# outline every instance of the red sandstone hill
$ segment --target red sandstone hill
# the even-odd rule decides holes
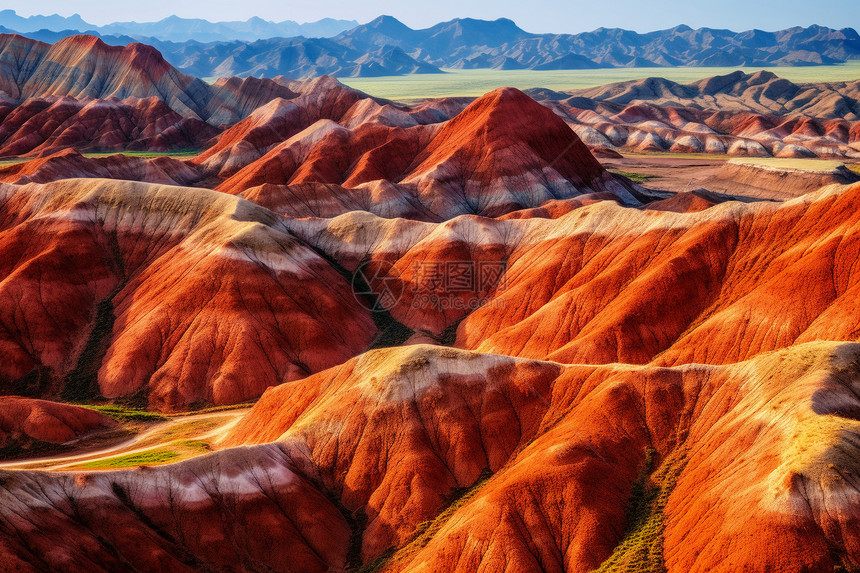
[[[311,81],[290,83],[297,96],[290,100],[275,99],[220,135],[209,149],[188,161],[168,158],[145,159],[132,157],[85,158],[69,150],[49,155],[50,146],[62,147],[69,141],[51,140],[41,145],[44,157],[0,169],[0,180],[13,183],[46,182],[75,177],[99,177],[182,185],[211,186],[225,177],[218,190],[242,195],[283,215],[332,217],[360,208],[385,216],[440,221],[462,213],[497,215],[539,206],[545,202],[600,194],[632,205],[659,195],[638,188],[624,179],[608,175],[561,119],[517,90],[499,90],[471,104],[450,121],[427,124],[445,116],[424,105],[409,111],[379,103],[327,77]],[[38,143],[41,139],[32,137],[16,140],[21,148]]]
[[[857,254],[856,208],[860,187],[833,187],[788,203],[724,203],[693,214],[629,209],[610,201],[583,204],[556,219],[532,218],[497,220],[468,216],[437,224],[354,213],[327,220],[288,220],[245,201],[211,191],[102,180],[71,180],[44,185],[6,186],[2,230],[2,324],[16,325],[2,335],[4,388],[27,388],[31,396],[86,391],[113,397],[148,391],[151,407],[174,409],[199,401],[221,404],[252,398],[272,384],[319,371],[368,349],[378,330],[350,291],[349,275],[368,260],[373,289],[395,280],[403,294],[390,308],[390,316],[405,329],[437,337],[454,336],[459,347],[574,363],[732,363],[762,352],[820,338],[857,339],[860,321],[852,302],[857,282],[850,263]],[[500,269],[491,280],[473,281],[455,290],[435,281],[424,263]],[[244,373],[261,359],[266,366],[249,379]],[[28,287],[34,281],[51,286],[36,291]]]
[[[860,401],[860,312],[855,304],[860,282],[860,185],[817,185],[852,181],[829,173],[805,177],[803,195],[784,201],[745,203],[702,190],[663,198],[607,173],[560,116],[514,89],[498,90],[478,99],[405,107],[377,101],[325,78],[305,83],[279,81],[284,94],[251,114],[252,103],[269,97],[269,84],[231,80],[219,85],[238,96],[219,113],[249,113],[193,160],[116,156],[89,158],[62,146],[65,130],[9,131],[44,156],[0,168],[0,394],[31,397],[0,399],[0,431],[15,443],[68,440],[104,423],[93,412],[38,400],[132,399],[155,410],[173,411],[259,399],[249,413],[227,432],[221,451],[179,464],[101,473],[0,472],[0,562],[15,571],[473,571],[819,572],[860,569]],[[758,116],[710,116],[726,129],[817,139],[842,136],[842,124]],[[698,130],[699,115],[661,108],[657,129]],[[777,187],[783,174],[731,163],[726,169],[766,187]],[[653,110],[635,106],[616,111],[619,121],[646,126]],[[104,118],[106,129],[127,124],[127,100]],[[56,108],[80,117],[87,105],[61,99]],[[99,128],[78,132],[73,146],[93,145]],[[121,146],[152,136],[131,130]],[[98,58],[127,57],[111,48]]]
[[[555,219],[495,219],[460,217],[435,225],[413,221],[381,219],[367,213],[352,213],[328,220],[289,222],[290,229],[350,271],[370,260],[384,277],[403,283],[403,295],[390,310],[393,317],[410,328],[439,335],[456,326],[457,346],[491,352],[580,363],[646,363],[656,358],[667,365],[691,362],[726,363],[749,358],[757,353],[823,337],[854,341],[860,332],[860,316],[852,304],[858,277],[849,270],[860,246],[855,205],[860,198],[860,185],[831,187],[786,203],[724,203],[696,213],[634,210],[606,200],[580,206]],[[469,288],[446,290],[426,272],[435,270],[422,262],[464,262],[471,267],[505,268],[504,280],[469,284]],[[447,299],[446,303],[426,304],[433,295]],[[482,307],[474,310],[465,301],[481,301]]]
[[[5,452],[15,449],[30,447],[35,443],[61,444],[95,431],[115,426],[116,422],[103,414],[91,409],[52,402],[12,396],[0,396],[0,448]]]
[[[195,185],[200,183],[203,176],[191,165],[178,159],[169,157],[158,157],[150,159],[121,154],[90,158],[84,156],[72,149],[66,149],[46,156],[20,163],[15,163],[0,168],[0,181],[18,184],[33,183],[47,183],[64,179],[83,178],[102,178],[131,181],[142,181],[153,183],[172,185]]]
[[[77,573],[134,570],[150,572],[247,571],[255,570],[317,572],[343,570],[350,541],[349,525],[336,506],[288,459],[277,445],[247,448],[158,468],[129,471],[89,473],[0,472],[3,525],[0,531],[0,556],[6,569],[25,572],[59,570]]]
[[[369,561],[390,547],[406,547],[389,561],[384,571],[476,571],[486,567],[506,571],[589,571],[613,556],[623,570],[635,570],[635,552],[618,545],[627,524],[622,500],[629,499],[638,474],[650,477],[663,499],[651,525],[664,534],[641,542],[659,542],[667,571],[827,571],[836,563],[854,564],[858,557],[853,545],[857,518],[857,403],[858,346],[816,343],[761,356],[749,362],[725,367],[568,366],[420,346],[405,350],[370,353],[335,370],[270,390],[234,431],[233,444],[278,440],[294,460],[299,459],[349,511],[363,510],[369,517],[362,536],[362,559]],[[408,544],[419,524],[439,513],[457,487],[475,487],[470,496],[439,523],[434,523],[420,544]],[[845,553],[830,553],[839,530],[848,533]],[[781,542],[758,545],[757,541],[773,536]],[[824,510],[836,503],[839,513]]]
[[[247,117],[224,131],[208,148],[195,158],[194,162],[222,179],[226,179],[263,156],[274,148],[321,120],[329,120],[349,130],[354,130],[366,125],[404,128],[441,123],[460,113],[471,100],[467,98],[432,100],[413,106],[406,106],[384,101],[347,87],[331,77],[324,76],[310,80],[298,81],[278,80],[297,93],[291,100],[275,99],[257,109]]]
[[[301,377],[339,363],[367,348],[376,331],[367,311],[358,305],[347,282],[321,257],[295,237],[273,213],[244,200],[207,190],[95,179],[70,179],[45,185],[3,186],[0,228],[0,304],[0,347],[5,358],[0,365],[0,389],[5,393],[75,397],[144,395],[152,408],[183,408],[193,403],[231,404],[256,397],[268,386]]]
[[[751,571],[826,572],[858,565],[858,389],[860,352],[856,344],[809,343],[729,366],[688,365],[674,368],[620,365],[576,366],[424,346],[374,351],[326,372],[270,390],[231,435],[234,445],[277,439],[275,444],[232,448],[180,464],[123,472],[78,473],[2,472],[0,556],[18,570],[113,571],[133,562],[139,571],[250,570],[303,571],[358,570],[362,564],[384,571],[492,571],[523,572],[662,569],[670,573]]]
[[[10,104],[0,109],[0,156],[26,156],[43,155],[70,148],[80,151],[136,150],[163,151],[180,148],[195,148],[203,146],[208,140],[218,133],[216,129],[202,121],[183,117],[171,109],[161,100],[155,97],[122,101],[112,100],[98,100],[84,101],[64,97],[55,100],[32,99],[17,107]]]
[[[215,143],[195,158],[194,162],[225,179],[241,168],[261,157],[273,146],[286,140],[322,118],[340,122],[357,101],[367,98],[364,94],[348,88],[331,78],[324,77],[304,82],[296,82],[293,86],[300,91],[295,97],[289,100],[277,98],[256,109],[241,121],[233,125],[217,138]]]
[[[860,152],[856,147],[860,108],[857,103],[860,90],[859,82],[808,84],[796,85],[769,72],[750,74],[734,73],[683,85],[659,78],[649,78],[563,93],[541,89],[529,90],[531,95],[567,119],[579,136],[591,147],[620,148],[638,152],[665,151],[684,153],[714,153],[741,156],[860,158]]]
[[[390,209],[388,201],[397,201],[404,207],[400,215],[412,214],[416,208],[434,214],[436,219],[446,219],[465,212],[493,216],[528,207],[535,207],[546,201],[597,192],[609,192],[625,203],[636,204],[639,191],[631,185],[606,173],[563,120],[516,89],[503,88],[478,99],[451,120],[441,124],[394,127],[377,123],[362,123],[352,130],[330,120],[321,120],[268,151],[264,156],[239,170],[217,189],[234,194],[247,191],[265,203],[266,186],[323,183],[319,203],[344,201],[345,189],[367,188],[373,194],[382,181],[389,191],[390,200],[376,202],[377,208]],[[236,127],[241,142],[230,146],[232,158],[254,132]],[[318,209],[326,217],[339,213],[321,205]],[[267,111],[266,118],[287,108],[285,104]]]
[[[67,37],[52,45],[11,34],[0,34],[0,94],[6,99],[19,104],[33,98],[68,97],[78,99],[141,99],[158,97],[181,116],[203,120],[213,125],[231,124],[246,116],[254,109],[276,97],[291,97],[292,93],[287,87],[272,80],[251,79],[227,81],[211,86],[198,79],[182,74],[166,62],[155,48],[135,42],[126,46],[109,46],[96,37],[83,35]]]

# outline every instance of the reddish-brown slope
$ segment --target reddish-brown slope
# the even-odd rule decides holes
[[[605,200],[614,201],[619,200],[616,196],[610,193],[603,192],[583,195],[573,199],[557,200],[551,200],[546,202],[539,207],[515,211],[497,218],[502,219],[558,218],[582,206]]]
[[[94,431],[112,427],[117,425],[112,419],[92,409],[46,401],[12,396],[1,396],[0,401],[0,448],[10,446],[12,442],[24,443],[34,440],[56,444],[61,444]]]
[[[299,95],[277,78],[273,80],[264,78],[250,77],[241,78],[235,77],[219,78],[213,85],[218,96],[217,106],[210,109],[211,113],[226,119],[231,116],[238,118],[245,118],[262,106],[278,98],[290,99]],[[222,119],[220,123],[232,123],[237,120],[226,121]]]
[[[453,162],[455,168],[468,172],[470,179],[486,184],[498,177],[522,176],[522,161],[539,161],[541,165],[549,165],[566,179],[586,183],[600,176],[603,170],[583,144],[569,133],[552,113],[536,105],[533,100],[518,90],[511,88],[500,88],[478,99],[444,126],[432,143],[417,159],[413,177]],[[527,157],[518,157],[523,152]]]
[[[295,466],[280,448],[274,445],[239,449],[169,466],[131,471],[86,473],[0,472],[4,487],[0,489],[0,558],[6,570],[29,572],[56,570],[73,573],[135,570],[143,572],[246,571],[297,571],[309,573],[344,570],[350,539],[349,525],[335,506]]]
[[[137,100],[96,100],[87,102],[66,97],[55,100],[32,99],[11,111],[0,123],[0,155],[7,156],[48,154],[68,147],[81,151],[132,150],[165,151],[171,149],[200,147],[218,132],[203,121],[183,117],[169,108],[163,101],[154,97]]]
[[[307,241],[351,272],[369,258],[372,288],[380,288],[387,273],[402,284],[402,296],[391,308],[392,317],[410,329],[440,336],[456,324],[458,346],[570,362],[733,362],[772,349],[822,337],[856,340],[860,320],[851,303],[857,279],[851,263],[858,247],[855,201],[860,188],[833,188],[783,205],[726,203],[693,214],[632,210],[607,201],[582,206],[556,219],[491,220],[466,216],[437,225],[353,214],[326,221],[279,221],[267,210],[252,211],[263,226],[222,223],[226,214],[199,219],[195,212],[220,213],[218,205],[249,205],[223,195],[177,188],[155,192],[180,210],[150,210],[146,185],[73,181],[54,187],[7,188],[4,288],[12,309],[25,307],[36,315],[7,315],[8,346],[7,383],[25,376],[42,381],[40,391],[56,391],[75,364],[94,319],[96,302],[111,298],[116,312],[113,334],[99,376],[100,390],[115,397],[148,388],[154,392],[153,404],[171,408],[197,399],[222,403],[244,399],[283,379],[301,377],[362,351],[376,333],[343,279],[292,235]],[[488,264],[506,272],[492,280],[453,287],[437,281],[427,271],[448,273],[448,263],[471,265],[472,273]],[[240,325],[258,320],[257,312],[274,306],[287,315],[299,312],[309,331],[276,320],[275,334]],[[274,363],[260,379],[241,381],[245,362],[257,358]],[[311,284],[340,285],[323,308]],[[128,210],[144,217],[127,231],[112,220]],[[235,282],[223,278],[239,271],[231,255],[234,243],[248,267]],[[57,283],[41,294],[28,286],[45,272]],[[236,308],[241,319],[225,323],[214,318],[226,308]],[[66,209],[95,188],[84,211]],[[84,215],[103,201],[101,193],[110,198],[105,214]],[[285,294],[275,304],[266,285],[278,284]],[[186,215],[197,222],[183,232],[174,231]],[[57,274],[56,269],[76,269],[74,282]],[[287,235],[269,245],[269,227]],[[113,254],[112,235],[119,232],[120,259]],[[308,273],[293,259],[313,261]],[[91,301],[89,306],[72,306],[71,299]],[[195,301],[204,301],[205,314],[194,309]],[[284,270],[291,283],[269,272]],[[199,346],[197,340],[214,340],[214,346]],[[327,343],[306,346],[318,336]],[[63,190],[52,202],[50,189]]]
[[[321,120],[275,147],[259,160],[250,164],[225,181],[218,189],[233,194],[264,184],[285,184],[315,182],[340,184],[350,187],[382,179],[393,182],[399,181],[410,165],[413,158],[430,139],[433,127],[416,127],[403,129],[365,123],[353,130],[349,130],[330,120]]]
[[[202,176],[193,166],[172,157],[158,157],[150,159],[120,154],[109,155],[105,157],[87,158],[71,148],[53,154],[0,168],[0,181],[18,184],[33,183],[47,183],[64,179],[81,178],[108,178],[112,179],[174,185],[194,185],[199,183]]]
[[[493,215],[520,208],[534,207],[548,200],[568,197],[592,191],[610,190],[619,194],[621,199],[632,199],[620,188],[613,188],[613,183],[584,145],[554,113],[539,105],[520,91],[510,88],[502,88],[479,98],[437,132],[432,141],[415,160],[403,182],[415,184],[421,197],[435,210],[441,210],[443,202],[451,197],[464,197],[475,213]]]
[[[668,501],[660,521],[650,527],[666,528],[651,564],[659,570],[662,557],[668,572],[715,571],[832,571],[835,564],[853,568],[858,561],[857,545],[858,495],[856,452],[857,421],[844,410],[834,418],[820,403],[828,398],[841,404],[857,404],[849,389],[856,386],[856,370],[839,372],[856,359],[856,349],[802,347],[722,370],[688,368],[672,371],[617,372],[599,385],[600,374],[590,375],[584,385],[596,385],[568,416],[547,430],[449,520],[426,547],[393,566],[390,570],[509,571],[577,571],[597,568],[618,539],[619,501],[642,462],[644,448],[655,448],[659,460],[669,460]],[[630,561],[619,570],[638,570]],[[566,398],[578,386],[567,387]]]
[[[213,145],[193,160],[221,178],[227,178],[243,167],[262,157],[271,147],[288,139],[320,119],[340,120],[358,101],[368,96],[344,86],[332,78],[326,76],[298,84],[299,92],[290,99],[276,98],[256,108],[243,120],[233,125],[217,138]]]
[[[306,465],[351,512],[363,507],[370,519],[361,539],[366,562],[390,545],[402,546],[409,528],[440,509],[439,492],[446,496],[456,484],[477,483],[482,469],[494,475],[454,513],[436,526],[425,543],[397,552],[384,571],[576,571],[596,569],[616,548],[628,525],[625,510],[649,449],[655,452],[654,466],[645,474],[664,475],[664,508],[651,506],[657,519],[646,542],[660,542],[649,561],[670,571],[830,571],[836,562],[851,568],[860,558],[854,527],[860,517],[860,486],[856,454],[859,370],[857,345],[813,343],[758,357],[746,363],[723,367],[685,366],[672,369],[622,366],[566,366],[471,354],[428,346],[374,352],[331,371],[270,390],[232,433],[233,444],[278,439],[294,456],[307,457]]]
[[[200,119],[217,126],[236,122],[264,103],[277,97],[291,98],[293,93],[289,88],[272,80],[247,79],[229,81],[213,86],[181,73],[167,63],[154,47],[134,42],[126,46],[109,46],[96,37],[83,35],[67,37],[52,45],[11,34],[0,34],[0,93],[19,104],[33,98],[68,97],[79,99],[135,98],[140,99],[156,97],[164,101],[172,110],[185,117]]]
[[[266,183],[243,191],[240,196],[284,216],[294,218],[317,217],[328,218],[337,216],[347,212],[358,210],[372,212],[382,217],[391,218],[400,217],[425,221],[439,221],[440,217],[414,199],[409,188],[384,181],[380,181],[350,189],[339,185],[312,182],[287,185],[273,185]]]
[[[12,35],[3,35],[0,39],[0,59],[7,68],[7,80],[0,85],[0,90],[19,101],[50,96],[100,99],[112,97],[120,98],[160,96],[177,112],[197,115],[184,93],[200,81],[179,73],[163,60],[159,53],[152,47],[137,43],[126,46],[109,46],[94,36],[71,36],[51,45]]]
[[[860,250],[860,222],[855,206],[860,197],[860,186],[834,187],[782,204],[729,202],[694,213],[633,210],[608,201],[586,205],[556,219],[494,220],[464,216],[439,224],[384,220],[358,212],[326,221],[290,223],[291,229],[353,271],[366,260],[373,261],[370,274],[380,271],[376,288],[381,289],[386,276],[402,284],[402,297],[391,309],[392,316],[407,326],[439,335],[465,317],[457,328],[457,345],[478,350],[575,363],[646,363],[657,358],[666,365],[692,362],[731,363],[765,351],[820,338],[855,340],[860,336],[860,316],[852,302],[860,278],[853,263]],[[506,270],[504,276],[478,283],[447,285],[448,265],[462,262],[476,274],[483,264]]]
[[[226,178],[238,169],[259,158],[274,143],[282,141],[301,129],[291,125],[290,116],[300,111],[294,102],[278,98],[255,110],[249,116],[225,130],[210,147],[195,157],[193,161]]]
[[[368,519],[361,556],[371,558],[407,540],[417,524],[439,512],[453,488],[471,486],[485,470],[498,471],[514,451],[532,438],[547,408],[541,396],[548,394],[550,382],[558,375],[558,365],[475,354],[443,348],[422,345],[372,351],[337,368],[304,380],[269,390],[246,418],[236,427],[228,441],[233,444],[266,442],[281,439],[296,457],[304,456],[327,491],[332,491],[350,512],[364,511]]]
[[[505,291],[498,298],[508,313],[493,312],[491,307],[474,312],[458,328],[458,342],[468,347],[499,350],[527,356],[550,356],[565,362],[647,362],[659,355],[661,363],[726,363],[744,359],[763,351],[819,338],[856,340],[860,334],[860,315],[849,309],[858,277],[852,270],[860,240],[856,211],[851,207],[857,200],[860,186],[844,190],[819,193],[816,201],[742,207],[725,203],[697,214],[641,213],[635,223],[609,203],[583,209],[575,226],[544,237],[510,257]]]
[[[546,100],[542,102],[565,118],[580,138],[592,148],[612,150],[616,148],[636,152],[706,153],[735,156],[804,158],[813,157],[851,159],[860,157],[860,152],[852,145],[856,143],[856,122],[840,119],[822,119],[791,114],[780,116],[768,112],[730,111],[716,102],[679,107],[677,103],[665,108],[651,103],[637,103],[624,106],[612,103],[585,101],[579,97],[563,101]]]
[[[718,181],[728,181],[744,186],[748,189],[757,189],[759,197],[784,200],[815,191],[825,186],[835,184],[845,185],[860,182],[860,175],[841,165],[834,167],[828,166],[816,169],[815,161],[805,169],[800,165],[796,167],[773,165],[763,162],[759,164],[754,160],[729,160],[723,165],[718,174]]]
[[[384,102],[347,87],[330,77],[324,76],[310,80],[286,83],[297,95],[289,100],[278,99],[258,108],[246,118],[227,129],[211,146],[193,160],[210,172],[226,179],[263,156],[275,147],[321,120],[329,120],[351,130],[367,125],[404,128],[439,123],[449,119],[465,107],[465,102],[453,106],[445,100],[433,101],[411,107]],[[266,181],[273,184],[280,181]]]
[[[102,395],[112,397],[141,393],[154,408],[181,408],[193,403],[235,403],[258,396],[266,387],[332,366],[364,350],[376,334],[373,322],[352,296],[348,283],[314,252],[290,234],[274,214],[251,203],[213,191],[94,179],[2,188],[4,208],[0,213],[0,301],[0,347],[6,359],[0,365],[0,388],[24,386],[30,395]]]
[[[367,122],[351,130],[331,121],[321,120],[272,149],[261,158],[241,169],[219,186],[219,190],[235,194],[264,185],[287,185],[315,182],[355,188],[381,181],[398,184],[402,213],[413,210],[415,200],[438,219],[446,219],[461,213],[499,215],[514,210],[537,206],[549,200],[571,197],[597,191],[609,191],[626,203],[637,203],[632,187],[607,174],[560,118],[519,91],[505,88],[491,93],[475,101],[453,119],[441,125],[402,128]]]
[[[702,211],[725,201],[707,192],[699,191],[686,192],[679,193],[669,198],[647,204],[644,209],[651,210],[681,212],[686,213]]]
[[[124,472],[89,474],[3,473],[0,550],[5,560],[26,571],[48,568],[110,570],[130,560],[141,571],[236,567],[307,571],[334,569],[368,563],[389,547],[398,551],[381,566],[386,571],[474,571],[533,572],[593,570],[610,558],[630,572],[644,565],[671,573],[752,571],[824,572],[858,565],[857,524],[860,514],[858,391],[860,349],[856,344],[809,343],[730,366],[643,367],[562,365],[427,346],[375,351],[326,372],[270,390],[230,435],[232,444],[277,440],[279,444],[235,448],[172,466]],[[652,518],[639,543],[618,546],[629,527],[627,505],[645,499],[644,512]],[[430,523],[452,494],[472,489],[451,511]],[[635,481],[661,495],[636,497]],[[410,545],[410,531],[426,532]],[[67,551],[41,551],[69,544]]]

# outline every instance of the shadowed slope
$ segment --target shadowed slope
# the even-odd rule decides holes
[[[176,465],[138,471],[90,473],[1,472],[4,487],[0,491],[3,519],[0,529],[0,554],[6,567],[21,571],[109,572],[132,569],[139,571],[255,571],[264,570],[316,572],[343,570],[350,532],[339,510],[298,471],[278,446],[263,446],[220,453]]]

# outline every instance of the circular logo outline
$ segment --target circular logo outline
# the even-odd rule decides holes
[[[405,285],[401,279],[401,275],[394,265],[384,260],[369,260],[360,264],[352,274],[351,287],[354,299],[362,307],[371,312],[388,312],[399,302],[405,291]],[[372,300],[372,304],[367,303]]]

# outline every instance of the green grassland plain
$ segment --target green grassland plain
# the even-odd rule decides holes
[[[737,70],[753,73],[764,68],[710,67],[676,67],[672,68],[619,68],[588,70],[558,70],[548,71],[526,70],[497,70],[487,69],[469,70],[447,69],[442,74],[421,74],[398,76],[338,78],[343,83],[377,97],[401,101],[412,101],[427,98],[464,96],[476,97],[499,87],[508,86],[524,89],[539,87],[559,91],[587,88],[612,83],[652,77],[660,77],[681,83],[687,83],[718,75],[724,75]],[[860,78],[860,60],[837,65],[816,66],[778,67],[765,68],[779,76],[796,83],[852,81]]]

